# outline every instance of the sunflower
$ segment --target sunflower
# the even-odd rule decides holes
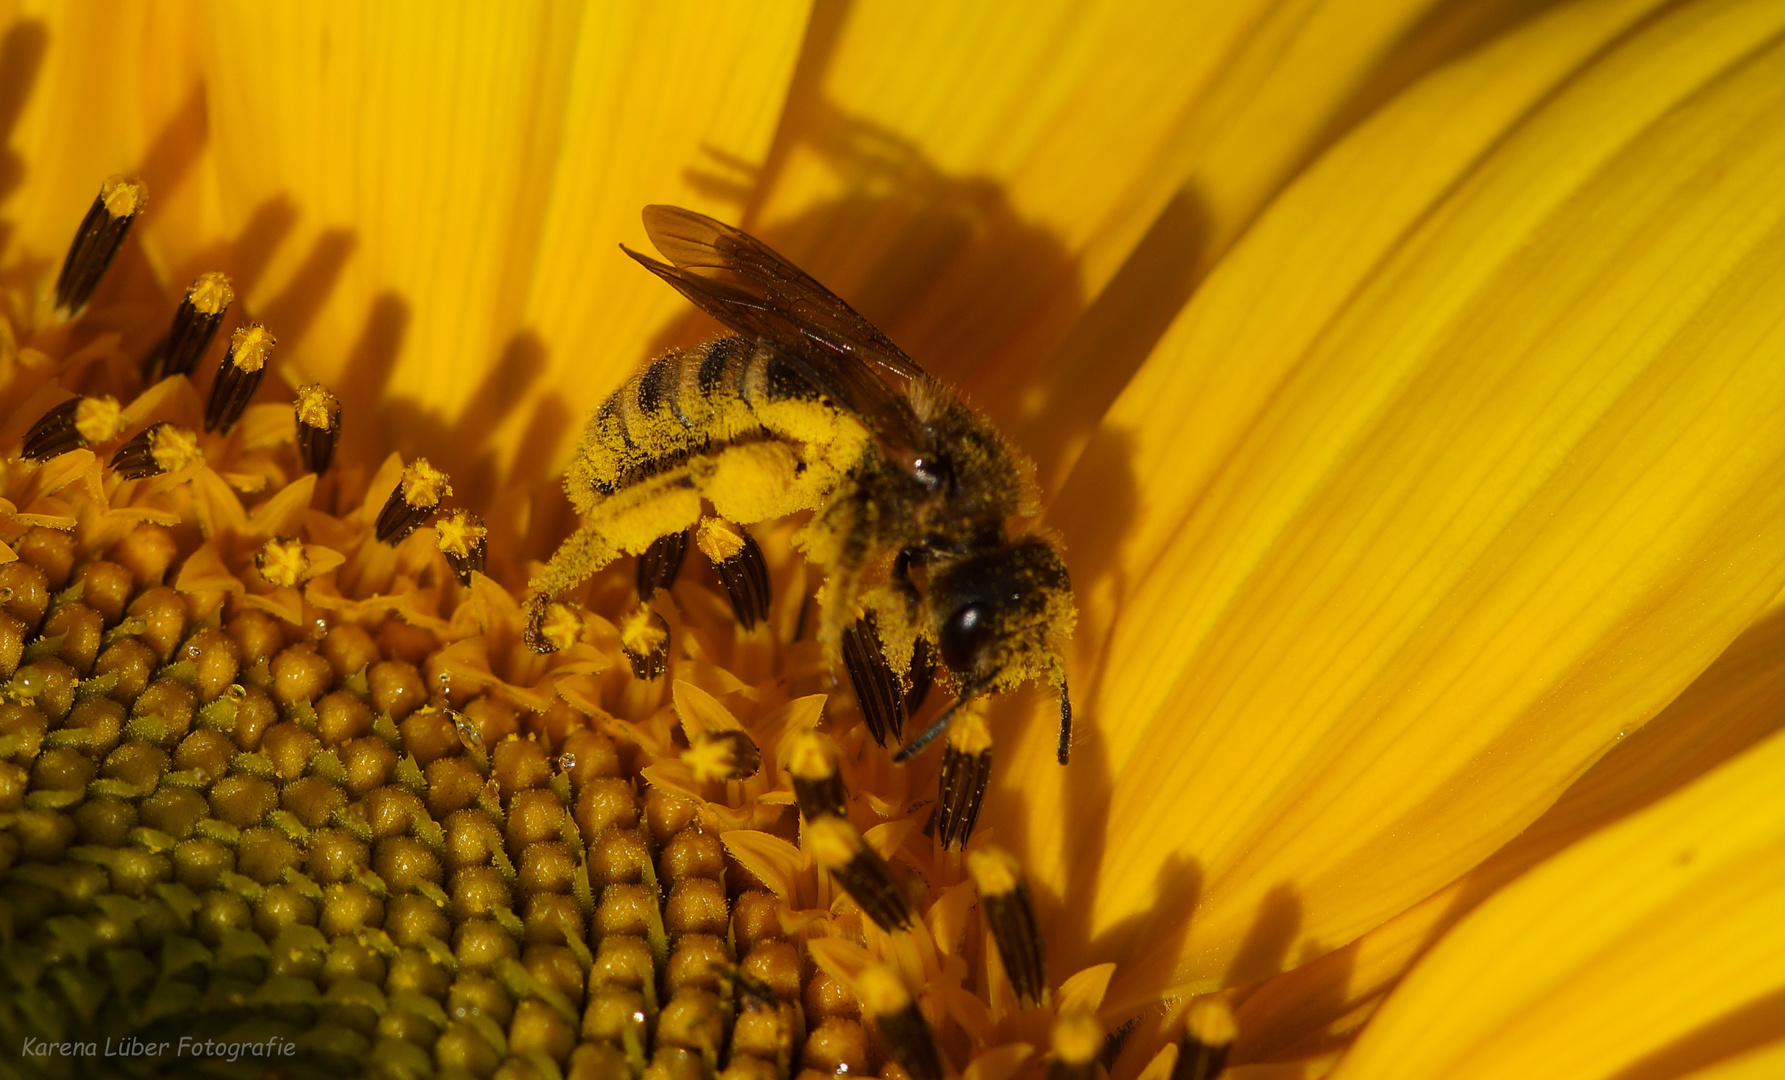
[[[1785,12],[1776,3],[1580,1],[1534,5],[732,5],[26,8],[0,29],[1,556],[0,863],[6,1069],[62,1075],[199,1069],[584,1076],[1095,1076],[1767,1076],[1779,1070],[1783,996],[1778,595],[1785,584],[1785,198]],[[796,554],[797,520],[753,527],[770,594],[755,628],[740,625],[719,572],[603,574],[552,612],[553,654],[526,648],[519,600],[531,571],[576,524],[558,487],[580,419],[652,353],[714,335],[611,245],[645,246],[639,206],[672,202],[745,226],[852,302],[1035,458],[1045,526],[1063,537],[1081,615],[1067,661],[1078,712],[1069,767],[1055,765],[1053,700],[1017,692],[959,721],[941,750],[895,767],[807,623],[819,578]]]

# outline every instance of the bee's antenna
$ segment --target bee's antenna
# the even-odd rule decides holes
[[[984,692],[990,683],[986,680],[970,686],[923,731],[895,753],[892,758],[893,763],[902,763],[922,750],[946,730],[959,709]]]

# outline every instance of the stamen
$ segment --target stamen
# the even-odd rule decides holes
[[[667,669],[670,637],[669,625],[662,615],[641,606],[623,619],[619,628],[622,650],[627,657],[635,677],[642,681],[650,681],[662,676]]]
[[[985,849],[968,853],[968,868],[980,895],[982,916],[992,936],[1018,999],[1026,1007],[1035,1007],[1045,1002],[1048,994],[1042,943],[1029,892],[1022,878],[1020,866],[1012,855],[989,844]]]
[[[418,458],[403,471],[400,482],[391,492],[377,519],[375,533],[377,541],[395,545],[409,535],[435,512],[444,498],[453,494],[447,475],[435,468],[424,458]]]
[[[886,659],[875,616],[870,611],[845,630],[842,642],[842,657],[869,732],[879,746],[885,747],[889,733],[896,739],[902,739],[906,710],[905,691]]]
[[[1179,1042],[1179,1055],[1171,1080],[1214,1080],[1222,1074],[1230,1050],[1237,1036],[1237,1026],[1232,1008],[1225,995],[1217,993],[1203,996],[1192,1002],[1186,1015],[1185,1031]]]
[[[808,821],[803,836],[804,844],[816,863],[830,873],[869,918],[884,930],[898,930],[910,926],[913,916],[911,906],[889,864],[867,845],[852,825],[838,817],[822,816]]]
[[[294,404],[296,419],[296,442],[301,462],[306,470],[319,475],[326,472],[332,460],[339,439],[341,407],[339,401],[333,393],[320,384],[308,384],[299,388]]]
[[[55,299],[57,310],[69,318],[78,313],[85,305],[123,243],[134,220],[147,204],[147,187],[138,180],[121,176],[107,178],[83,220],[69,248],[55,288]]]
[[[170,422],[153,424],[121,446],[111,459],[110,466],[122,479],[134,480],[177,471],[201,459],[203,455],[196,433]]]
[[[909,688],[905,696],[905,710],[907,716],[915,715],[931,687],[936,666],[936,659],[927,640],[919,636],[915,642],[910,666],[907,676]]]
[[[658,538],[651,543],[644,553],[638,556],[636,566],[636,586],[641,603],[646,603],[660,591],[668,589],[674,584],[686,556],[689,536],[687,529]]]
[[[937,805],[937,830],[942,846],[964,848],[971,834],[991,775],[992,741],[984,719],[973,713],[954,728],[945,744]]]
[[[770,587],[766,562],[761,550],[748,531],[717,518],[704,518],[696,528],[696,543],[717,571],[726,589],[739,623],[746,632],[767,618],[770,598]]]
[[[204,430],[227,433],[244,412],[265,373],[266,362],[277,339],[260,324],[251,324],[237,330],[232,336],[230,346],[213,383],[205,414]]]
[[[290,537],[275,537],[264,543],[255,556],[256,569],[265,580],[274,585],[284,587],[294,587],[309,577],[310,561],[300,540]]]
[[[797,803],[808,822],[827,816],[847,818],[846,793],[837,767],[835,754],[829,740],[809,730],[796,737],[790,748],[788,766]]]
[[[469,585],[472,572],[483,572],[485,568],[487,529],[477,515],[465,510],[455,510],[434,523],[438,547],[462,584]]]
[[[1069,1013],[1056,1018],[1051,1037],[1054,1059],[1049,1067],[1048,1080],[1090,1080],[1099,1051],[1104,1040],[1104,1033],[1090,1013]]]
[[[1060,687],[1059,710],[1060,719],[1057,752],[1057,763],[1065,767],[1069,762],[1072,728],[1072,708],[1068,686],[1063,680]]]
[[[145,382],[153,383],[170,376],[190,374],[212,341],[234,297],[232,286],[227,276],[217,271],[207,271],[196,278],[176,311],[169,333],[159,341],[146,360],[144,366]]]
[[[548,606],[541,624],[541,633],[552,643],[553,651],[568,648],[579,640],[584,622],[578,610],[566,603],[556,602]]]
[[[102,395],[93,397],[74,397],[56,406],[36,422],[28,432],[23,442],[21,456],[30,460],[45,461],[71,451],[113,440],[123,428],[122,410],[114,397]]]
[[[743,780],[755,775],[761,768],[761,751],[745,732],[738,730],[729,730],[701,736],[695,745],[681,755],[682,759],[689,764],[698,778],[704,781]]]
[[[914,1080],[943,1080],[944,1070],[933,1036],[916,1003],[896,972],[884,965],[875,965],[864,970],[858,978],[858,989],[864,1010],[873,1018],[891,1055]]]

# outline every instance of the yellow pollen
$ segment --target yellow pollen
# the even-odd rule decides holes
[[[214,316],[225,310],[233,301],[234,295],[230,280],[225,274],[215,271],[207,271],[199,275],[188,289],[187,299],[194,309],[205,315]]]
[[[951,727],[948,741],[953,748],[962,753],[976,755],[989,751],[992,746],[992,739],[987,725],[982,715],[977,712],[970,711],[962,718],[957,720]]]
[[[1231,1005],[1224,994],[1217,993],[1202,996],[1192,1001],[1185,1019],[1186,1032],[1204,1046],[1216,1047],[1230,1045],[1237,1036],[1237,1025]]]
[[[795,738],[789,750],[788,770],[793,776],[801,780],[816,781],[828,779],[836,773],[835,765],[822,737],[813,732],[804,732]]]
[[[744,549],[744,539],[737,527],[719,518],[708,517],[702,519],[696,529],[696,544],[707,558],[714,563],[726,562]]]
[[[150,440],[151,455],[163,472],[174,472],[202,459],[203,454],[196,433],[186,428],[169,423],[157,428]]]
[[[567,604],[555,603],[549,606],[541,626],[541,631],[557,650],[567,649],[579,639],[582,631],[582,620],[579,614]]]
[[[230,357],[235,367],[244,372],[251,373],[262,369],[276,341],[275,337],[260,324],[251,324],[235,331],[231,338]]]
[[[108,395],[84,397],[76,407],[74,425],[86,443],[93,444],[109,442],[119,434],[124,425],[121,407],[116,399]]]
[[[417,458],[403,473],[401,484],[404,500],[412,507],[436,507],[446,497],[452,495],[452,489],[446,474],[435,468],[424,458]]]
[[[835,871],[853,862],[862,846],[860,836],[852,825],[840,819],[826,816],[807,823],[803,839],[805,848],[817,864],[827,870]]]
[[[736,767],[736,755],[730,742],[722,739],[710,739],[702,741],[681,754],[682,760],[688,764],[698,779],[707,782],[727,779],[731,777]]]
[[[642,655],[650,653],[662,645],[667,635],[653,617],[653,612],[647,607],[641,606],[624,617],[619,625],[621,645],[630,652]]]
[[[1011,894],[1020,886],[1022,880],[1020,866],[1014,857],[1007,852],[994,846],[988,845],[982,849],[969,852],[967,858],[969,871],[981,895],[999,896]]]
[[[264,544],[255,557],[256,568],[263,578],[273,585],[292,588],[305,579],[309,572],[310,562],[301,541],[291,537],[275,537]]]
[[[439,550],[456,558],[469,558],[474,547],[485,539],[488,530],[478,523],[467,511],[456,511],[434,523]]]
[[[340,413],[340,403],[333,393],[320,384],[307,384],[297,389],[296,414],[299,423],[307,427],[324,431],[333,430]]]
[[[1104,1033],[1092,1015],[1087,1013],[1072,1013],[1059,1017],[1056,1021],[1052,1033],[1052,1047],[1058,1059],[1070,1065],[1088,1065],[1100,1051]]]
[[[131,217],[140,212],[146,204],[148,197],[147,187],[140,180],[120,175],[116,175],[106,179],[102,185],[101,198],[108,214],[115,218]]]
[[[899,1013],[911,1006],[912,998],[898,974],[888,966],[876,964],[863,970],[857,979],[857,989],[863,1010],[876,1017],[890,1016]]]

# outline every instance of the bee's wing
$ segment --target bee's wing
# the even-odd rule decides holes
[[[906,394],[914,383],[930,381],[929,376],[880,331],[828,289],[750,235],[693,211],[654,204],[642,212],[648,236],[670,263],[665,264],[621,246],[631,256],[729,329],[771,344],[806,377],[848,411],[860,416],[886,448],[900,459],[920,457],[926,440]]]

